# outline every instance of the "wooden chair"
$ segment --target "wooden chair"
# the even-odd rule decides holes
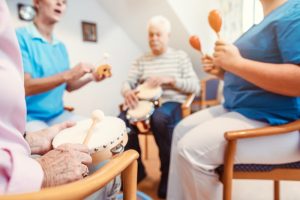
[[[71,183],[60,186],[49,188],[40,190],[42,191],[23,194],[11,195],[0,195],[0,200],[57,200],[61,199],[68,200],[83,199],[91,194],[95,192],[103,187],[116,176],[121,173],[123,184],[124,199],[129,200],[136,200],[137,184],[137,159],[139,155],[136,151],[132,150],[128,150],[113,158],[106,164],[101,168],[95,172],[91,175],[81,180]],[[30,185],[30,179],[29,182]]]
[[[193,107],[195,105],[200,108],[201,109],[212,106],[220,104],[221,100],[220,99],[219,91],[220,79],[219,79],[215,77],[210,77],[202,80],[200,80],[200,84],[201,88],[200,96],[195,99],[193,103]],[[199,109],[199,108],[197,109],[198,111]]]
[[[264,137],[276,135],[287,134],[290,132],[300,130],[300,120],[298,120],[284,125],[276,126],[272,126],[261,128],[245,130],[235,131],[230,131],[225,133],[225,137],[228,142],[225,154],[224,166],[221,166],[216,170],[221,176],[224,187],[223,194],[223,200],[231,200],[232,196],[232,179],[251,179],[274,180],[274,200],[280,200],[280,180],[300,181],[300,162],[272,165],[244,164],[240,164],[234,165],[234,160],[238,142],[238,140],[249,138]]]

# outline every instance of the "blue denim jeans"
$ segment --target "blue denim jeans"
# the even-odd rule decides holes
[[[176,102],[168,102],[163,104],[158,108],[154,112],[151,117],[151,121],[150,122],[152,131],[157,145],[159,150],[159,154],[161,165],[160,169],[161,171],[161,182],[159,190],[166,190],[168,176],[172,138],[174,128],[176,125],[182,118],[181,104]],[[126,124],[131,130],[129,134],[129,138],[128,143],[124,149],[134,149],[141,154],[141,151],[138,138],[138,131],[136,127],[130,124],[126,118],[126,112],[121,112],[119,117],[124,120]],[[138,163],[138,180],[145,174],[145,170],[142,162],[139,156]]]

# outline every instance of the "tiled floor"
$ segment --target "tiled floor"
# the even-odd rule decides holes
[[[234,181],[233,190],[234,188],[233,196],[233,200],[273,200],[273,183],[270,181],[251,181],[240,180]],[[150,196],[155,200],[160,199],[156,195],[157,185],[158,187],[160,173],[159,168],[160,165],[158,157],[158,153],[157,148],[152,135],[148,136],[149,140],[149,146],[148,148],[149,152],[149,156],[148,160],[144,160],[144,164],[145,164],[148,175],[148,177],[141,182],[138,186],[138,190],[142,191]],[[281,182],[281,200],[300,200],[300,182],[294,182],[291,181],[287,182]],[[142,150],[144,149],[144,136],[141,136],[140,139]],[[142,153],[143,159],[145,155]]]

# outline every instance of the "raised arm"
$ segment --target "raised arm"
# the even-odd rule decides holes
[[[81,87],[94,79],[91,78],[82,80],[79,79],[82,77],[86,74],[91,72],[92,70],[90,67],[83,64],[78,64],[78,65],[71,69],[67,71],[51,76],[43,78],[32,78],[32,77],[29,73],[25,73],[24,79],[25,83],[25,88],[26,96],[33,95],[48,91],[64,83],[67,83],[67,90],[70,91],[77,89]]]

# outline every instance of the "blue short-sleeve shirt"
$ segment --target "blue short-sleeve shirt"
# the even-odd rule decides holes
[[[239,48],[241,55],[245,58],[261,62],[281,64],[286,63],[300,65],[300,0],[289,0],[266,16],[264,20],[259,24],[255,25],[251,28],[234,43]],[[249,118],[266,122],[274,125],[287,123],[300,118],[300,98],[280,95],[266,91],[243,79],[231,73],[226,72],[224,78],[224,96],[225,100],[224,107],[232,111],[238,112]]]
[[[51,43],[44,39],[32,23],[30,26],[17,29],[17,36],[21,50],[24,70],[24,72],[30,74],[33,79],[49,77],[65,71],[69,69],[69,60],[67,51],[63,43],[62,43],[53,36],[53,42]],[[40,120],[47,121],[63,112],[63,94],[67,84],[62,84],[57,87],[51,90],[39,94],[26,97],[27,115],[27,121],[36,120]]]

